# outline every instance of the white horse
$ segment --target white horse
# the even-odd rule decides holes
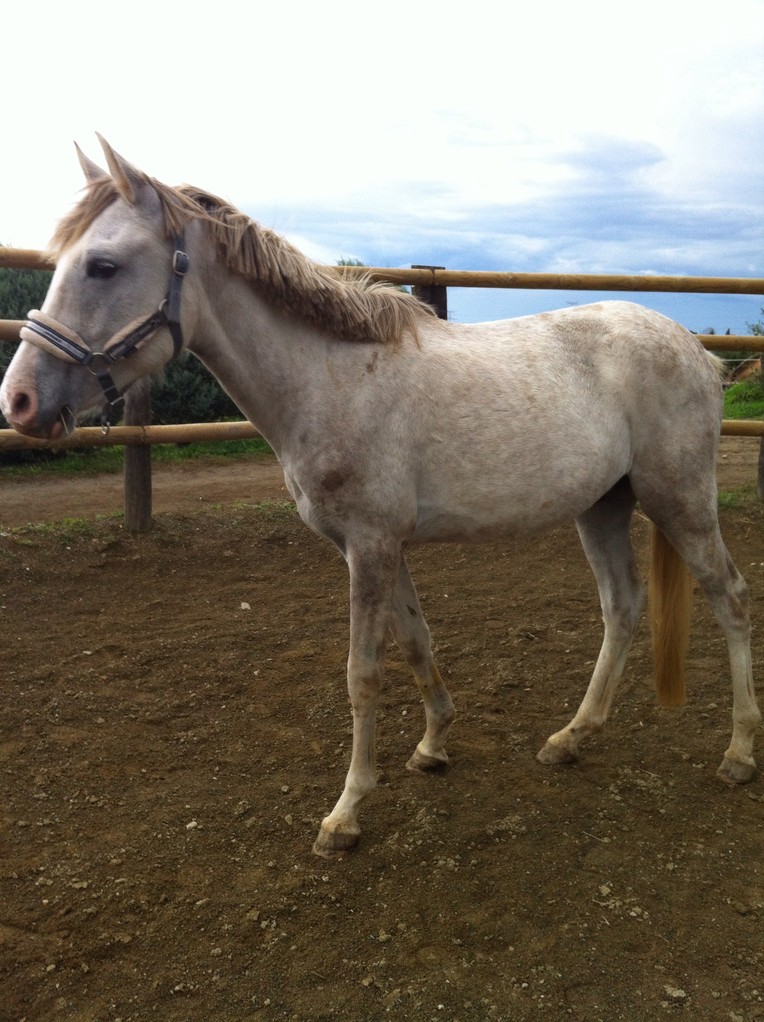
[[[446,765],[445,739],[455,710],[432,657],[430,637],[403,554],[407,545],[427,541],[478,541],[548,529],[573,518],[599,588],[605,637],[586,695],[571,722],[548,739],[538,758],[552,764],[574,761],[581,742],[605,723],[640,613],[643,595],[630,540],[630,522],[636,501],[654,524],[655,656],[659,700],[674,705],[684,698],[683,662],[689,625],[689,566],[710,602],[728,642],[733,688],[733,733],[718,774],[729,783],[746,782],[754,775],[753,740],[760,716],[753,691],[746,586],[724,547],[717,522],[715,462],[723,400],[718,365],[690,332],[652,311],[617,301],[495,323],[460,325],[439,321],[415,299],[392,288],[348,280],[307,260],[290,245],[213,196],[187,186],[172,190],[130,165],[101,139],[109,174],[79,153],[89,186],[80,202],[60,224],[51,245],[58,264],[42,311],[32,312],[0,392],[2,410],[17,431],[55,439],[73,428],[80,412],[116,400],[132,382],[163,367],[184,346],[202,360],[276,451],[303,521],[338,545],[350,574],[349,694],[354,723],[352,756],[343,792],[321,827],[313,850],[325,856],[343,855],[359,838],[358,807],[376,784],[375,723],[388,631],[392,633],[416,678],[426,712],[426,731],[407,766],[421,772]]]

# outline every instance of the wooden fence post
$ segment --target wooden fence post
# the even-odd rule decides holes
[[[152,524],[152,488],[151,465],[151,444],[143,445],[126,445],[124,455],[124,512],[126,528],[130,531],[140,533],[150,531]],[[125,394],[124,418],[125,426],[144,426],[150,424],[151,414],[151,379],[147,377],[136,382]]]
[[[412,292],[416,297],[432,306],[440,319],[447,320],[448,316],[447,299],[447,287],[440,285],[430,284],[432,285],[413,285]],[[417,269],[440,270],[446,268],[441,266],[432,266],[412,265],[411,269]]]

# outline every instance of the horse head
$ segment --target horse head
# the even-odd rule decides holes
[[[182,347],[180,288],[188,266],[181,237],[169,231],[155,182],[120,156],[99,136],[107,163],[108,174],[76,148],[87,183],[85,196],[58,228],[52,243],[58,262],[41,311],[33,310],[21,332],[22,340],[0,387],[0,407],[10,424],[22,434],[55,440],[71,432],[82,413],[115,404],[134,380],[161,369]]]

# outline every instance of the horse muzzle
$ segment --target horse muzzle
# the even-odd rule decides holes
[[[70,405],[65,403],[47,408],[42,406],[38,390],[35,386],[25,385],[21,382],[15,385],[12,378],[7,378],[0,393],[0,409],[12,428],[21,434],[34,438],[54,441],[62,439],[70,434],[75,428],[77,423],[75,414]]]

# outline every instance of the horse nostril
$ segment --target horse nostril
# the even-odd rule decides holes
[[[8,421],[17,429],[21,431],[27,431],[34,427],[38,414],[38,404],[37,395],[34,390],[17,389],[9,395],[9,411],[7,415]]]
[[[19,417],[29,410],[31,403],[30,396],[25,392],[21,391],[16,393],[12,398],[11,409],[12,414]]]

